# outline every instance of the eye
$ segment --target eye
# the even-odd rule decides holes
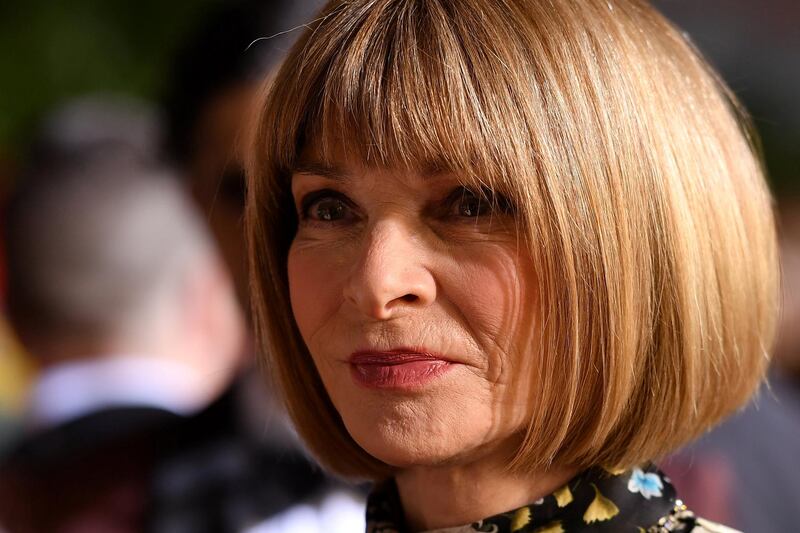
[[[309,216],[314,219],[324,221],[334,221],[344,218],[346,208],[345,204],[341,200],[334,198],[326,198],[317,201],[311,207]]]
[[[303,197],[301,204],[301,219],[323,222],[335,222],[347,219],[353,216],[351,203],[346,196],[336,191],[328,189],[324,189],[310,193]]]
[[[453,214],[463,217],[476,217],[480,214],[486,211],[486,205],[475,193],[462,187],[458,194],[459,198],[454,203],[453,207],[455,212]]]
[[[449,214],[453,216],[467,218],[475,218],[492,212],[509,213],[513,211],[510,201],[503,196],[495,194],[487,188],[482,189],[479,193],[464,187],[459,187],[452,191],[448,198],[449,206]]]

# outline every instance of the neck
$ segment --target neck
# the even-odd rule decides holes
[[[411,531],[419,531],[464,525],[504,512],[530,504],[558,489],[573,477],[578,471],[573,468],[553,468],[543,471],[519,475],[508,472],[508,459],[500,460],[494,457],[487,457],[465,464],[415,467],[404,470],[396,476],[396,480],[406,519]]]

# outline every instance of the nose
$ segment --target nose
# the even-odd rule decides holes
[[[425,259],[429,256],[426,244],[399,220],[384,220],[373,224],[367,231],[362,244],[359,256],[344,289],[344,297],[361,313],[371,319],[380,320],[388,320],[430,305],[436,298],[436,281]]]

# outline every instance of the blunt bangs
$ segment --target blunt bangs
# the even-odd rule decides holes
[[[497,37],[483,31],[483,27],[512,26],[509,12],[495,11],[486,2],[467,2],[474,4],[468,20],[462,17],[464,9],[455,17],[449,2],[375,2],[355,3],[339,2],[323,15],[311,38],[299,44],[295,79],[301,82],[292,88],[303,105],[286,112],[302,112],[290,121],[301,126],[295,134],[285,136],[279,152],[283,157],[277,163],[286,173],[290,172],[300,151],[311,146],[324,162],[330,162],[343,151],[351,157],[377,167],[451,172],[467,185],[480,186],[518,198],[524,192],[518,189],[521,181],[512,178],[518,168],[517,161],[531,157],[530,133],[518,109],[518,99],[511,90],[519,74],[509,70],[507,64],[521,63],[521,50],[492,50],[486,43],[495,42]]]

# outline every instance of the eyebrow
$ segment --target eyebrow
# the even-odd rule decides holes
[[[321,176],[336,181],[345,181],[351,178],[350,174],[349,174],[337,166],[331,165],[318,161],[301,161],[294,167],[293,172],[303,174]]]

